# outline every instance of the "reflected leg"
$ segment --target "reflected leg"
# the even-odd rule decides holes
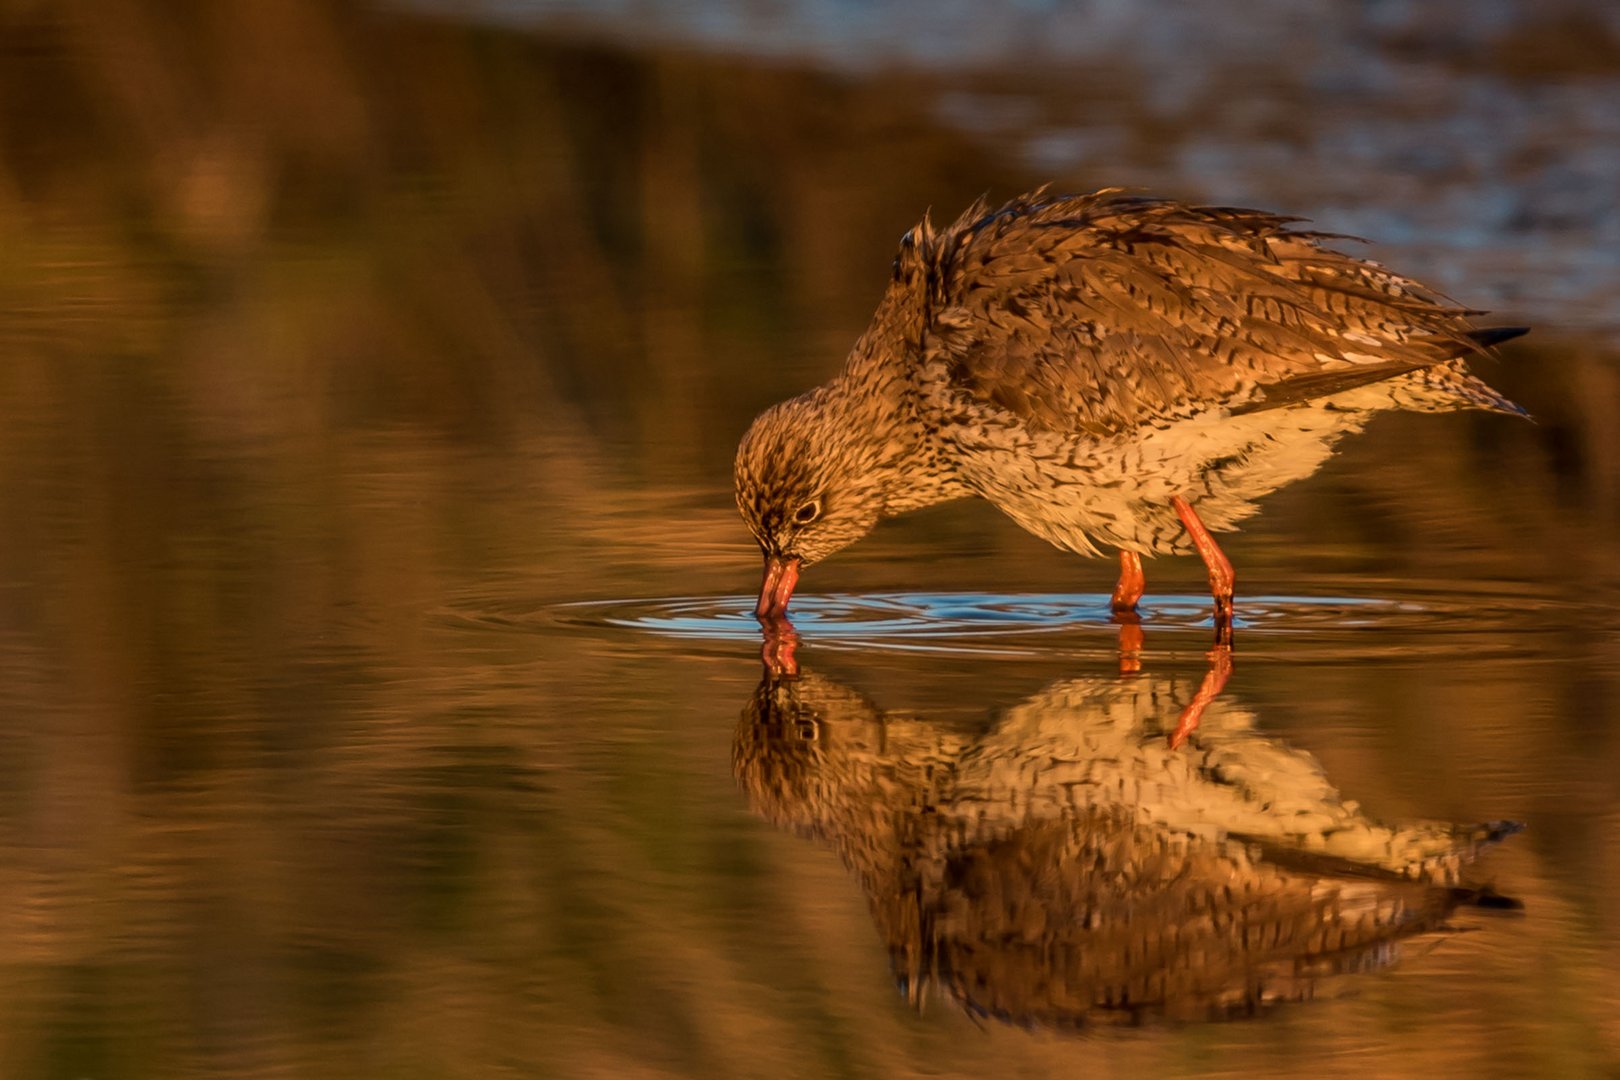
[[[1230,647],[1218,647],[1207,655],[1212,663],[1192,701],[1182,712],[1176,727],[1169,736],[1169,744],[1172,749],[1178,748],[1198,727],[1205,709],[1220,694],[1230,677],[1232,670],[1232,659]]]
[[[1120,564],[1120,577],[1111,598],[1111,608],[1115,613],[1134,611],[1145,589],[1145,579],[1140,555],[1134,552],[1122,550],[1119,552]]]
[[[1141,655],[1144,644],[1144,637],[1139,617],[1131,612],[1115,612],[1114,621],[1120,625],[1118,642],[1119,658],[1119,671],[1121,676],[1128,676],[1140,673],[1142,665]]]
[[[1216,543],[1190,504],[1181,496],[1172,497],[1172,504],[1206,566],[1215,608],[1215,644],[1217,648],[1230,648],[1232,644],[1233,595],[1235,576],[1232,565]]]

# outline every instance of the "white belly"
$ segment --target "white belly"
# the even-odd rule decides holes
[[[1170,502],[1175,495],[1188,499],[1210,530],[1228,530],[1257,511],[1256,500],[1319,469],[1331,455],[1338,439],[1363,427],[1375,410],[1392,404],[1388,391],[1370,387],[1314,404],[1232,417],[1210,414],[1103,439],[1027,430],[957,428],[941,434],[955,446],[959,472],[969,485],[1030,531],[1065,549],[1097,555],[1099,544],[1144,553],[1185,554],[1194,550]]]

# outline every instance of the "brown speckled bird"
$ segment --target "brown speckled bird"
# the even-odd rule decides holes
[[[1290,228],[1297,219],[1246,209],[1195,206],[1106,190],[1083,196],[1053,196],[1042,189],[991,211],[981,200],[941,231],[925,220],[904,237],[885,296],[838,377],[760,414],[741,442],[734,469],[738,506],[765,553],[765,572],[756,613],[764,621],[782,621],[800,569],[856,541],[886,516],[969,495],[984,496],[1034,535],[1087,556],[1117,548],[1121,567],[1113,608],[1131,611],[1144,591],[1141,555],[1199,552],[1209,570],[1219,644],[1229,644],[1233,570],[1212,537],[1256,512],[1256,500],[1319,469],[1339,439],[1382,410],[1446,411],[1471,407],[1522,416],[1522,409],[1469,372],[1464,361],[1524,329],[1473,327],[1470,315],[1418,283],[1322,245],[1331,235]]]

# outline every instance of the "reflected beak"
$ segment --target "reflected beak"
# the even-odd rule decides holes
[[[801,561],[798,557],[766,555],[763,579],[755,612],[757,618],[761,620],[777,620],[785,618],[789,601],[799,578]]]

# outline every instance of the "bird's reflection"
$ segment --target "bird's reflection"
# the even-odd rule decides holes
[[[1150,1018],[1199,1019],[1251,1014],[1273,1003],[1319,997],[1352,974],[1392,964],[1405,940],[1439,931],[1459,903],[1510,904],[1494,893],[1466,887],[1465,872],[1478,853],[1518,826],[1424,823],[1392,828],[1371,821],[1335,791],[1313,757],[1257,732],[1252,715],[1221,700],[1209,704],[1198,734],[1176,749],[1163,737],[1199,690],[1192,681],[1168,676],[1069,679],[1002,711],[989,731],[974,735],[914,716],[891,714],[853,689],[806,669],[793,676],[767,672],[744,713],[734,744],[734,769],[757,813],[779,825],[830,843],[858,876],[904,992],[917,1004],[936,986],[971,1013],[1021,1023],[1059,1026]]]
[[[1232,659],[1229,627],[1226,646],[1218,646],[1208,654],[1209,667],[1197,691],[1179,712],[1174,725],[1167,730],[1168,745],[1172,748],[1178,747],[1197,729],[1206,708],[1223,690],[1232,672]],[[786,615],[779,612],[757,614],[762,632],[761,659],[767,678],[787,679],[797,677],[799,670],[797,652],[801,642],[796,629]],[[1121,676],[1133,676],[1141,672],[1144,635],[1139,614],[1131,612],[1114,612],[1113,620],[1118,627],[1118,663]]]

